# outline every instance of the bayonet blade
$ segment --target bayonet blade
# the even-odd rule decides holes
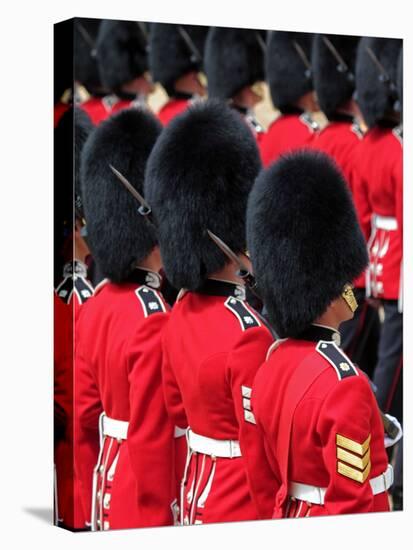
[[[139,212],[144,216],[148,216],[151,212],[151,208],[144,198],[132,185],[123,174],[116,169],[113,165],[109,164],[110,169],[119,180],[126,188],[135,199],[139,202],[140,206]]]

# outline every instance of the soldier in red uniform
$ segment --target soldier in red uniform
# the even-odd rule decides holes
[[[356,203],[363,217],[365,231],[368,236],[369,260],[366,285],[367,296],[379,302],[383,308],[384,317],[378,350],[378,359],[374,374],[373,381],[377,388],[376,396],[382,409],[402,419],[402,334],[403,330],[402,297],[403,221],[402,216],[403,208],[402,133],[400,123],[400,113],[396,111],[398,101],[396,84],[398,60],[402,40],[393,39],[363,38],[360,43],[356,72],[357,97],[368,131],[359,149],[359,179],[355,189]],[[401,479],[395,485],[401,489]]]
[[[353,195],[359,162],[357,155],[357,150],[363,138],[363,133],[357,119],[361,114],[353,97],[355,90],[355,69],[357,48],[359,41],[359,37],[332,35],[316,35],[313,42],[312,61],[314,85],[320,107],[328,120],[328,124],[312,140],[312,146],[330,155],[340,167]],[[342,348],[356,364],[371,376],[377,360],[377,343],[379,338],[380,324],[377,309],[369,305],[365,297],[365,276],[364,271],[359,278],[353,282],[355,295],[359,305],[353,318],[341,325]],[[366,242],[369,234],[365,234]]]
[[[75,462],[81,476],[84,506],[91,517],[92,530],[168,525],[173,523],[173,426],[167,415],[162,394],[161,375],[161,332],[168,319],[167,307],[160,292],[161,280],[159,273],[161,263],[155,228],[145,217],[141,216],[133,197],[122,186],[110,169],[110,163],[127,177],[135,188],[142,192],[145,163],[162,127],[149,111],[138,108],[124,110],[105,121],[93,132],[86,144],[82,157],[82,177],[85,214],[88,226],[88,240],[95,259],[107,279],[97,288],[94,296],[81,310],[75,332]]]
[[[93,288],[88,280],[85,259],[89,252],[83,233],[84,228],[79,169],[81,151],[92,126],[91,121],[83,111],[70,107],[62,116],[55,131],[55,214],[57,231],[55,235],[55,283],[54,304],[55,326],[55,377],[54,392],[56,432],[55,442],[56,496],[56,523],[72,530],[85,529],[85,519],[80,505],[79,486],[74,469],[73,458],[73,324],[83,303],[93,295]],[[73,205],[73,190],[75,193],[75,205]],[[73,189],[73,174],[75,185]]]
[[[105,20],[101,22],[96,40],[95,53],[99,71],[100,80],[106,93],[104,96],[98,95],[93,96],[81,105],[91,118],[92,122],[96,125],[111,115],[125,108],[140,106],[144,106],[148,95],[153,91],[153,83],[148,72],[147,45],[148,39],[145,24],[138,22]]]
[[[264,166],[268,165],[279,157],[283,153],[305,146],[311,142],[318,129],[318,124],[311,118],[311,113],[319,109],[315,98],[311,65],[311,54],[313,35],[309,33],[270,31],[268,38],[266,56],[266,76],[269,86],[273,105],[282,113],[269,127],[260,145],[261,156]]]
[[[251,410],[262,440],[255,453],[259,457],[249,472],[251,482],[273,487],[273,499],[262,517],[301,517],[362,512],[385,511],[389,509],[387,491],[392,481],[392,471],[385,452],[383,422],[367,377],[350,360],[340,348],[339,325],[344,321],[351,318],[357,305],[350,283],[364,270],[368,260],[366,246],[345,180],[333,161],[323,153],[307,150],[286,154],[258,177],[249,199],[247,237],[258,286],[279,339],[269,348],[266,362],[259,368],[252,387]]]
[[[264,78],[265,31],[244,29],[214,27],[209,30],[205,48],[205,67],[208,83],[208,97],[227,101],[236,111],[240,113],[251,129],[257,140],[258,145],[262,142],[264,135],[264,130],[255,117],[252,109],[264,98],[260,85]]]
[[[185,110],[193,101],[205,95],[206,91],[200,72],[202,70],[204,45],[209,26],[180,25],[161,23],[152,23],[149,40],[149,64],[154,81],[159,82],[170,98],[158,113],[158,117],[162,124],[166,125],[176,116]]]
[[[192,106],[165,128],[149,159],[145,182],[145,194],[153,208],[157,222],[162,256],[167,277],[175,287],[182,289],[174,306],[163,337],[163,384],[167,409],[176,424],[183,429],[189,426],[187,434],[189,452],[182,483],[180,518],[181,524],[193,524],[256,519],[257,514],[249,493],[242,448],[250,425],[243,420],[248,411],[243,403],[242,386],[251,387],[253,376],[248,361],[241,363],[237,370],[232,369],[229,361],[232,348],[243,333],[259,327],[266,331],[258,314],[245,302],[245,290],[242,279],[236,274],[238,266],[228,260],[208,236],[207,229],[222,237],[234,251],[245,259],[245,214],[248,194],[260,167],[259,154],[253,135],[238,114],[222,102],[209,100]]]

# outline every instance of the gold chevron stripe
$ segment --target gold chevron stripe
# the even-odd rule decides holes
[[[371,433],[365,441],[361,444],[353,440],[339,434],[336,434],[336,445],[353,452],[363,457],[369,447],[371,438]]]
[[[356,481],[362,484],[366,480],[370,473],[371,467],[371,462],[368,462],[366,468],[362,472],[343,463],[339,461],[337,464],[337,471],[344,476]]]
[[[351,465],[356,467],[361,470],[365,470],[364,469],[370,460],[370,449],[368,449],[365,455],[361,458],[341,448],[337,447],[337,458]]]

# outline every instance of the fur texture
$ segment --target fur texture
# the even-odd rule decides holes
[[[74,22],[74,78],[84,86],[91,95],[102,92],[102,88],[96,54],[97,52],[96,48],[97,38],[101,21],[102,20],[96,19],[76,18]]]
[[[149,49],[149,63],[152,76],[155,81],[161,84],[169,95],[174,96],[174,83],[180,77],[192,71],[198,71],[202,69],[202,65],[205,40],[209,27],[190,25],[180,25],[161,23],[153,23],[150,30]],[[189,36],[200,55],[199,60],[194,56],[190,48],[185,42],[180,33],[178,27],[181,27]]]
[[[265,36],[262,31],[232,28],[220,28],[216,27],[210,29],[205,46],[205,67],[208,83],[208,94],[210,98],[230,99],[241,89],[264,79],[264,53],[260,41],[260,37],[265,43]]]
[[[403,115],[403,45],[400,49],[398,61],[397,72],[397,89],[401,115]]]
[[[160,124],[148,110],[131,108],[124,110],[101,123],[89,136],[82,153],[81,176],[85,216],[88,230],[88,240],[93,256],[104,276],[117,283],[126,280],[135,261],[139,262],[146,257],[157,243],[156,232],[153,226],[138,213],[139,204],[123,186],[109,168],[110,163],[121,172],[137,190],[142,193],[145,165],[154,144],[161,130]]]
[[[394,109],[394,104],[397,98],[396,81],[397,83],[397,62],[402,40],[398,39],[363,37],[360,41],[357,54],[356,71],[356,78],[357,100],[368,127],[372,127],[384,120],[387,114]],[[388,82],[383,82],[381,78],[381,73],[376,65],[367,53],[367,47],[370,47],[384,68],[391,80],[392,85]]]
[[[266,60],[266,76],[270,89],[271,96],[274,106],[282,112],[294,107],[297,100],[307,93],[313,90],[313,83],[311,74],[297,52],[294,46],[294,40],[303,49],[308,60],[311,64],[311,54],[313,38],[313,34],[307,33],[272,31],[268,34]]]
[[[329,35],[316,35],[314,41],[312,55],[313,79],[315,89],[321,109],[329,119],[333,119],[339,107],[352,98],[355,87],[355,70],[357,47],[359,41],[359,37],[351,36]],[[347,65],[348,71],[343,71],[339,63],[327,46],[324,41],[324,37],[330,40],[332,44]]]
[[[101,24],[97,40],[97,57],[101,81],[106,88],[112,92],[118,93],[122,85],[134,79],[139,77],[148,70],[147,49],[147,39],[137,22],[105,20]]]
[[[330,303],[341,294],[344,284],[350,282],[364,270],[368,261],[365,241],[360,229],[348,187],[339,169],[328,156],[320,152],[302,150],[284,156],[258,177],[249,198],[247,221],[248,244],[259,289],[275,329],[280,337],[293,337],[305,329],[324,312]]]
[[[167,277],[175,288],[197,289],[208,275],[223,267],[228,260],[208,236],[205,230],[209,229],[221,238],[236,252],[246,250],[245,219],[248,194],[260,168],[260,159],[254,136],[239,114],[223,103],[216,100],[209,100],[194,105],[171,122],[164,130],[149,159],[145,180],[145,193],[154,211],[157,221],[162,256]]]

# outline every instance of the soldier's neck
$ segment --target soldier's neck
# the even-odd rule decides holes
[[[138,263],[137,266],[157,273],[161,270],[162,266],[162,261],[159,247],[157,245],[148,256],[143,260]]]

